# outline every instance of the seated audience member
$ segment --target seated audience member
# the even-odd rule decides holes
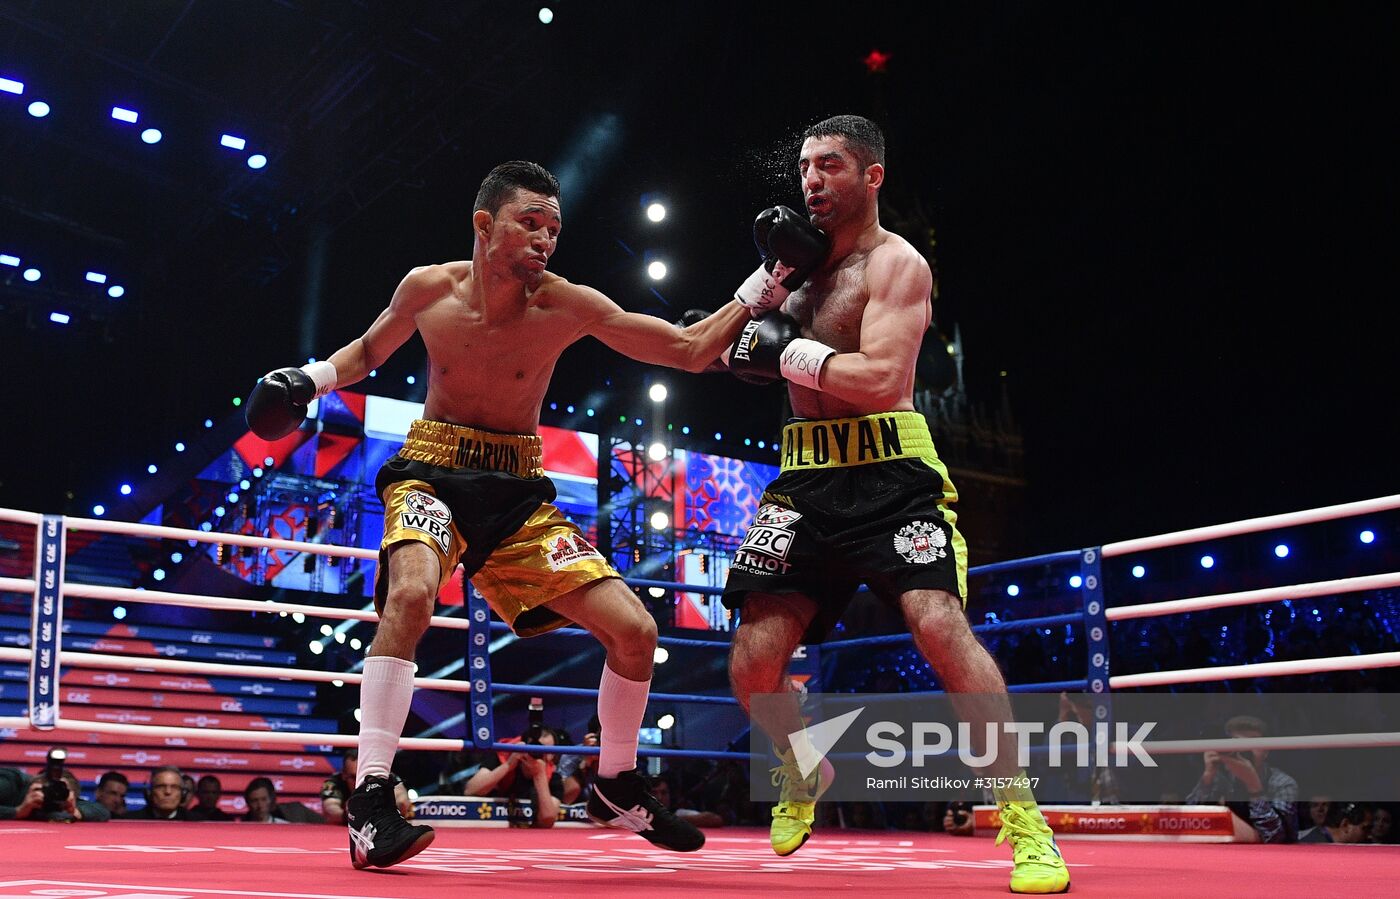
[[[697,827],[706,828],[715,828],[724,826],[724,818],[713,812],[677,807],[669,779],[662,775],[649,779],[650,791],[653,797],[677,816]]]
[[[184,794],[183,778],[180,769],[174,766],[161,766],[151,772],[149,784],[146,794],[147,802],[143,809],[126,813],[122,817],[129,820],[190,820],[184,806],[187,798]]]
[[[974,825],[973,802],[954,801],[947,804],[942,820],[942,828],[945,833],[958,836],[972,836],[974,832]]]
[[[1370,842],[1378,844],[1390,844],[1396,842],[1396,835],[1393,827],[1394,809],[1388,806],[1379,806],[1375,809],[1370,837]]]
[[[344,802],[355,790],[358,767],[358,749],[352,747],[343,751],[341,771],[324,781],[321,788],[322,813],[329,824],[345,824]],[[400,813],[407,820],[413,820],[414,807],[403,781],[398,775],[391,772],[390,778],[394,786],[396,803]]]
[[[553,827],[558,818],[563,790],[563,784],[555,769],[554,756],[502,751],[497,753],[484,753],[480,758],[480,767],[469,779],[464,787],[464,795],[505,797],[516,800],[529,800],[535,810],[529,826],[540,828]],[[544,728],[538,735],[540,745],[556,745],[553,731]],[[501,742],[522,742],[521,737]]]
[[[1187,804],[1226,804],[1234,815],[1236,840],[1242,842],[1291,843],[1297,840],[1297,782],[1286,773],[1267,764],[1268,750],[1252,750],[1237,752],[1204,752],[1204,772],[1186,799]],[[1226,735],[1240,739],[1257,738],[1266,735],[1267,727],[1263,721],[1253,716],[1239,715],[1226,722]]]
[[[1373,809],[1369,805],[1357,803],[1332,802],[1327,819],[1322,825],[1311,828],[1299,835],[1298,843],[1357,843],[1368,842],[1373,825]]]
[[[310,808],[298,802],[278,803],[275,786],[270,778],[258,777],[251,780],[243,792],[248,811],[242,820],[246,822],[259,823],[324,823],[325,819]]]
[[[236,821],[234,816],[220,807],[219,803],[222,796],[222,784],[218,777],[211,775],[205,775],[199,778],[195,788],[196,804],[188,810],[190,821]]]
[[[567,804],[587,801],[591,786],[596,775],[598,755],[586,755],[568,754],[560,756],[558,772],[563,784],[563,792],[562,801]],[[596,732],[585,733],[580,745],[591,746],[599,746],[599,738]],[[556,733],[556,744],[568,743]]]
[[[96,802],[106,808],[111,817],[122,817],[127,810],[126,803],[126,795],[129,789],[129,779],[123,774],[116,771],[106,771],[99,779],[94,798]]]

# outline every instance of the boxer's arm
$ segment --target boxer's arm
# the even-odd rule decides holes
[[[871,254],[866,273],[869,300],[863,314],[858,352],[832,354],[821,370],[820,390],[838,398],[883,409],[892,409],[911,390],[915,363],[924,333],[931,323],[931,271],[921,256],[911,249],[880,248]]]
[[[358,382],[383,363],[412,336],[416,328],[415,315],[450,287],[445,283],[448,276],[436,265],[412,269],[398,285],[388,305],[363,334],[332,354],[328,361],[334,366],[337,387]]]
[[[704,371],[735,338],[751,316],[745,308],[733,300],[702,321],[684,328],[654,316],[628,312],[599,292],[588,287],[574,286],[578,293],[578,301],[583,313],[584,324],[583,333],[595,337],[614,350],[642,362],[664,365],[692,372]]]

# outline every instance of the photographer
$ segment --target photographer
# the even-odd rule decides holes
[[[480,768],[470,777],[464,788],[464,796],[492,796],[531,801],[534,807],[534,814],[530,827],[551,828],[557,821],[564,789],[561,779],[555,770],[555,756],[502,751],[482,755]],[[523,742],[538,745],[555,746],[555,733],[545,728],[532,726],[523,737],[501,742]]]
[[[1229,806],[1235,817],[1236,840],[1243,842],[1290,843],[1297,841],[1297,820],[1296,805],[1298,786],[1294,778],[1266,763],[1268,752],[1264,750],[1224,753],[1211,750],[1204,753],[1204,773],[1185,800],[1187,804],[1221,803]],[[1225,730],[1228,736],[1239,739],[1260,738],[1268,732],[1264,721],[1252,716],[1240,715],[1227,720]]]
[[[79,799],[79,783],[71,773],[63,770],[61,758],[57,767],[49,766],[44,773],[29,780],[16,769],[0,769],[0,819],[65,822],[109,820],[110,816],[102,806]],[[58,776],[51,779],[50,774],[55,772]]]

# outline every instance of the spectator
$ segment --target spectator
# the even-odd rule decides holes
[[[974,824],[973,803],[964,801],[949,802],[942,819],[943,831],[951,835],[962,836],[972,836],[974,832]]]
[[[146,820],[189,820],[188,814],[184,807],[187,797],[184,790],[182,773],[177,766],[163,766],[154,769],[151,773],[146,795],[147,801],[143,809],[123,814],[123,819]]]
[[[116,771],[108,771],[101,775],[95,793],[95,801],[106,809],[112,818],[123,816],[127,812],[126,797],[129,787],[129,779],[123,774]]]
[[[183,806],[187,811],[192,810],[197,805],[197,798],[196,783],[191,774],[182,774],[182,781],[183,795],[186,797]]]
[[[188,810],[190,821],[235,821],[234,816],[220,807],[219,803],[222,796],[222,784],[218,777],[211,775],[204,775],[199,779],[195,788],[196,804]]]
[[[700,828],[715,828],[724,826],[724,819],[714,812],[685,808],[678,808],[675,804],[670,782],[664,775],[651,778],[649,782],[650,792],[654,798],[677,816]]]
[[[1204,772],[1185,801],[1189,804],[1218,802],[1229,806],[1234,814],[1236,839],[1242,842],[1291,843],[1297,840],[1297,818],[1296,805],[1298,785],[1292,777],[1267,763],[1268,752],[1263,750],[1227,753],[1209,751],[1204,754]],[[1258,738],[1268,733],[1264,721],[1252,716],[1240,715],[1227,720],[1225,728],[1227,735],[1239,739]]]
[[[342,756],[341,771],[324,781],[321,788],[322,812],[328,823],[345,824],[344,804],[356,785],[358,770],[358,749],[352,747],[345,750]],[[414,815],[413,803],[401,778],[391,772],[390,779],[394,785],[396,805],[405,820],[412,820]]]
[[[540,828],[553,827],[558,818],[563,789],[563,784],[551,756],[541,756],[520,752],[502,752],[482,755],[480,768],[470,777],[464,788],[464,795],[508,797],[513,800],[530,800],[535,812],[529,826]],[[556,745],[553,731],[545,730],[539,734],[540,745]],[[522,742],[519,738],[502,742]]]
[[[1329,811],[1326,822],[1322,825],[1311,828],[1299,835],[1298,843],[1357,843],[1368,842],[1373,824],[1373,810],[1371,806],[1358,803],[1334,803]]]
[[[268,777],[256,777],[245,787],[244,796],[248,811],[242,820],[246,822],[259,823],[324,823],[325,819],[310,808],[299,802],[291,802],[279,803],[274,783]]]
[[[1387,806],[1379,806],[1375,809],[1370,837],[1370,842],[1378,844],[1389,844],[1395,842],[1395,833],[1393,829],[1393,809]]]
[[[1329,796],[1314,796],[1307,804],[1307,821],[1303,823],[1307,829],[1325,825],[1328,816],[1330,804]]]
[[[566,804],[586,801],[597,769],[598,755],[562,755],[557,769],[563,785],[562,801]],[[599,746],[599,736],[595,731],[584,734],[581,745],[590,746]]]
[[[70,770],[64,770],[62,778],[68,788],[69,796],[62,815],[57,817],[51,816],[49,820],[104,822],[111,820],[113,814],[104,806],[96,802],[81,799],[81,786],[76,776]]]
[[[14,768],[0,767],[0,820],[11,820],[16,818],[18,809],[24,802],[27,793],[28,779],[22,772]]]

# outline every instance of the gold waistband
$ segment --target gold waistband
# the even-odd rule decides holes
[[[919,412],[897,411],[852,418],[792,422],[784,427],[781,471],[817,468],[834,468],[859,466],[900,458],[913,458],[933,462],[938,459],[924,418]]]
[[[412,423],[404,444],[397,454],[403,458],[445,467],[506,471],[523,478],[538,478],[544,475],[542,464],[542,441],[538,435],[518,435],[497,433],[450,423],[418,419]]]

